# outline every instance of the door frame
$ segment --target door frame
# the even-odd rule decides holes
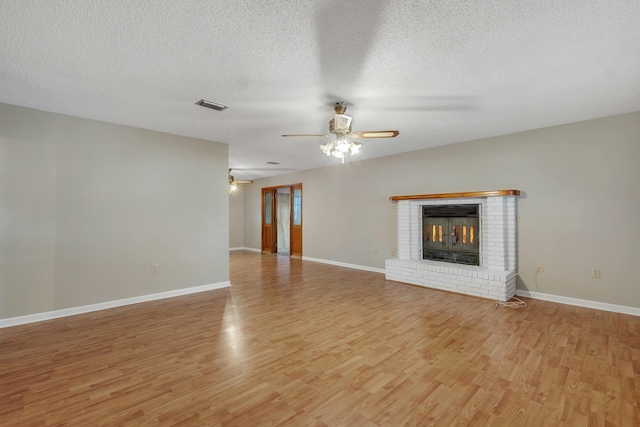
[[[278,189],[286,188],[290,189],[290,202],[289,248],[289,257],[302,257],[302,183],[295,184],[274,186],[270,187],[263,187],[261,191],[261,251],[264,253],[277,253],[277,228],[276,195]],[[294,190],[300,190],[300,197],[301,201],[300,208],[300,225],[294,225]],[[271,223],[266,225],[265,221],[266,217],[265,194],[271,193]]]

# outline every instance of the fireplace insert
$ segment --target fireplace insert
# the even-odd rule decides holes
[[[479,265],[479,237],[480,233],[479,226],[479,205],[446,205],[422,206],[423,236],[422,258],[431,260],[470,265]]]

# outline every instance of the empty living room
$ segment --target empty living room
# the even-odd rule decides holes
[[[0,6],[0,371],[0,426],[639,426],[640,422],[640,284],[634,268],[640,233],[640,5],[637,1],[487,2],[388,0],[114,2],[5,0]]]

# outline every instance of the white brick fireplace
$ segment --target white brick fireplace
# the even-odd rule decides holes
[[[406,283],[504,301],[508,300],[515,295],[516,255],[516,197],[521,193],[517,190],[500,190],[494,191],[406,196],[394,196],[390,198],[397,203],[397,235],[398,241],[397,258],[386,260],[386,279]],[[461,205],[470,204],[480,205],[480,266],[474,266],[422,259],[422,206],[435,205]]]

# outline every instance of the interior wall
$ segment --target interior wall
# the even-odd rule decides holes
[[[247,185],[239,185],[235,191],[229,195],[229,248],[240,248],[244,247],[244,188]]]
[[[531,291],[635,307],[640,307],[640,293],[636,290],[637,278],[632,268],[640,233],[638,212],[640,208],[640,142],[640,112],[529,131],[379,158],[354,162],[258,180],[245,192],[245,247],[260,248],[260,188],[295,182],[303,182],[303,252],[305,256],[384,269],[384,260],[396,256],[396,205],[388,199],[393,195],[402,195],[506,189],[518,189],[523,193],[518,199],[518,268],[522,275],[517,287]],[[601,269],[601,279],[591,279],[592,269]],[[544,271],[533,276],[536,263],[542,263]],[[376,141],[370,143],[394,143],[390,141]]]
[[[228,191],[228,145],[8,105],[0,103],[0,318],[7,318],[228,281],[229,204]],[[152,273],[151,264],[158,264],[158,272]]]

